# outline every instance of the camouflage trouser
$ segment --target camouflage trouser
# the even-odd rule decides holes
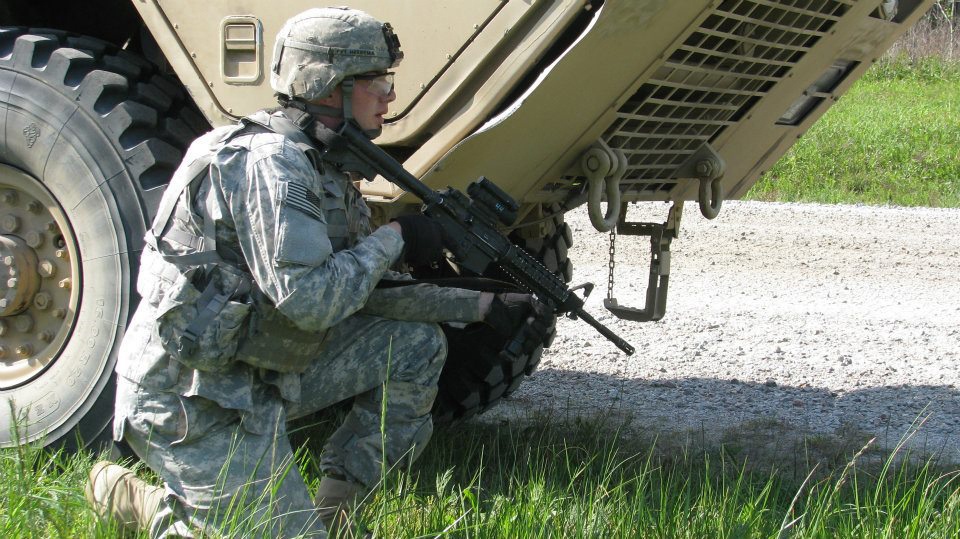
[[[217,529],[228,535],[276,537],[302,535],[324,537],[323,526],[316,521],[313,502],[293,459],[293,453],[286,434],[286,421],[321,409],[354,395],[358,396],[343,425],[330,437],[321,457],[322,470],[371,487],[380,479],[383,470],[416,456],[432,434],[430,411],[446,351],[445,338],[436,324],[395,321],[367,315],[354,315],[330,330],[322,356],[301,376],[302,401],[296,404],[283,402],[272,387],[259,383],[255,389],[258,404],[268,407],[274,420],[264,434],[255,434],[245,427],[237,411],[225,409],[206,399],[152,391],[120,379],[117,398],[136,403],[134,414],[128,417],[124,437],[137,454],[164,479],[168,504],[153,522],[152,537],[188,536],[191,528]],[[381,434],[381,407],[386,380],[386,432]]]

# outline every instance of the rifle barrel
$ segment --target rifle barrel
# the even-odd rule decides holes
[[[632,355],[635,351],[635,348],[622,338],[617,335],[611,330],[595,319],[581,307],[570,312],[580,318],[596,329],[599,333],[612,342],[622,351],[628,355]]]

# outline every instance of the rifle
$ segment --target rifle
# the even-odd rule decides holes
[[[400,163],[370,140],[356,125],[345,121],[338,131],[324,130],[317,134],[329,150],[340,152],[346,151],[356,158],[368,177],[372,177],[371,170],[419,198],[424,204],[421,212],[439,223],[443,231],[444,245],[463,267],[479,275],[492,263],[496,263],[516,282],[553,310],[554,314],[566,314],[572,318],[579,318],[586,322],[628,355],[634,354],[635,348],[598,321],[583,309],[584,301],[534,257],[516,246],[497,229],[497,222],[510,227],[517,217],[518,204],[510,196],[491,181],[482,177],[469,185],[466,195],[451,187],[441,191],[434,191],[404,169]],[[583,285],[588,295],[593,284]]]

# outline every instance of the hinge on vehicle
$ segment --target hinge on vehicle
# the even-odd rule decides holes
[[[670,245],[673,238],[677,237],[683,208],[683,201],[675,201],[670,209],[665,223],[626,222],[626,203],[621,207],[620,218],[615,231],[611,231],[608,295],[603,305],[613,314],[619,318],[631,321],[658,321],[665,315],[670,268]],[[613,272],[615,264],[615,239],[617,234],[641,236],[651,236],[651,259],[645,305],[642,309],[620,306],[613,294]]]

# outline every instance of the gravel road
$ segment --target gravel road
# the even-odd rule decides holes
[[[595,231],[582,208],[567,216],[574,233],[574,285],[588,280],[598,285],[586,308],[638,348],[629,358],[583,323],[564,319],[559,322],[559,335],[536,372],[508,399],[480,419],[513,422],[540,412],[625,418],[637,432],[682,435],[710,442],[757,434],[759,444],[790,438],[842,439],[857,445],[876,435],[878,447],[892,447],[920,420],[923,424],[908,442],[914,447],[960,463],[960,210],[726,202],[717,220],[704,220],[695,204],[687,204],[679,238],[674,240],[667,315],[656,323],[631,323],[617,320],[602,307],[607,275],[608,236]],[[648,238],[618,238],[616,295],[622,305],[643,307],[649,259]],[[631,211],[630,220],[663,221],[667,208],[659,204]]]

